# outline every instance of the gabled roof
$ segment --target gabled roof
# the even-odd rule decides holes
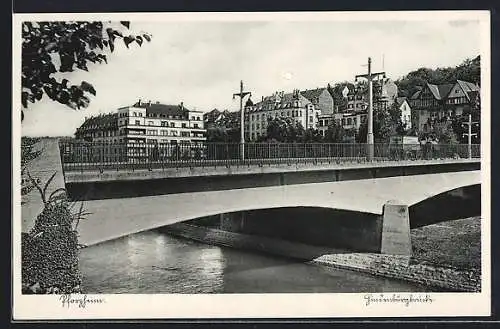
[[[459,85],[466,95],[469,101],[470,101],[473,96],[480,91],[480,87],[470,82],[459,80],[457,80],[457,84]]]
[[[327,90],[326,88],[315,88],[317,89],[305,90],[300,92],[300,94],[312,102],[314,102],[324,91],[328,91]]]
[[[453,87],[455,85],[453,84],[442,84],[438,85],[432,84],[427,83],[427,86],[433,95],[436,100],[441,100],[445,98]]]
[[[418,90],[409,98],[413,100],[415,99],[419,99],[418,98],[420,95],[422,91],[423,90]]]
[[[401,106],[406,100],[407,102],[407,97],[396,97],[396,100],[395,100],[398,106]]]

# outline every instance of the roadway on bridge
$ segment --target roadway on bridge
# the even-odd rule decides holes
[[[91,214],[79,224],[80,243],[90,245],[130,234],[196,218],[223,213],[246,210],[302,206],[331,208],[377,214],[382,214],[382,207],[389,200],[397,200],[409,206],[436,195],[461,187],[478,184],[482,181],[480,171],[461,172],[382,178],[361,180],[279,186],[175,194],[141,197],[85,201],[84,206]]]

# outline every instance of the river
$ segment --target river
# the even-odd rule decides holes
[[[254,253],[225,247],[213,246],[174,237],[158,231],[152,230],[109,241],[80,250],[80,269],[82,273],[82,286],[85,293],[94,294],[100,293],[107,294],[129,293],[133,294],[164,293],[313,293],[386,292],[423,292],[432,291],[427,287],[350,271],[336,269],[308,264],[290,259]]]

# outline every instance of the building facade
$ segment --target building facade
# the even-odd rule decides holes
[[[291,118],[301,124],[305,129],[316,128],[321,110],[318,108],[298,90],[295,90],[291,93],[277,92],[270,96],[262,97],[261,101],[254,104],[250,99],[246,102],[244,110],[245,114],[245,140],[254,141],[267,134],[267,128],[268,120],[278,117]]]
[[[310,101],[316,109],[320,110],[320,115],[329,114],[334,114],[334,100],[330,93],[328,92],[327,88],[317,88],[315,89],[301,91],[300,94]]]
[[[428,83],[412,95],[409,102],[412,109],[412,126],[419,131],[424,131],[431,128],[435,121],[449,120],[455,116],[460,116],[464,113],[474,108],[474,104],[480,96],[480,90],[479,86],[469,82],[458,80],[454,83],[437,85]]]
[[[409,130],[412,129],[411,108],[406,97],[397,97],[396,102],[398,107],[401,112],[401,121],[403,125],[405,130]]]
[[[202,147],[206,139],[202,112],[190,110],[184,107],[183,102],[179,105],[167,105],[158,103],[144,102],[139,101],[133,105],[120,108],[114,113],[88,118],[76,131],[75,136],[77,140],[92,142],[103,142],[109,149],[107,155],[111,149],[117,150],[113,144],[125,145],[125,150],[120,150],[121,154],[126,153],[129,159],[136,157],[140,158],[147,155],[149,149],[157,149],[163,145],[187,145],[197,148]],[[164,150],[172,151],[173,147],[163,147]]]

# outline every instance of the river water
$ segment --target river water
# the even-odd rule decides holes
[[[100,293],[106,294],[125,293],[137,294],[154,293],[303,293],[396,292],[430,292],[430,288],[394,280],[377,277],[354,272],[313,265],[294,260],[249,252],[225,247],[213,246],[174,237],[158,231],[152,230],[91,246],[80,251],[80,268],[82,273],[84,293]]]

